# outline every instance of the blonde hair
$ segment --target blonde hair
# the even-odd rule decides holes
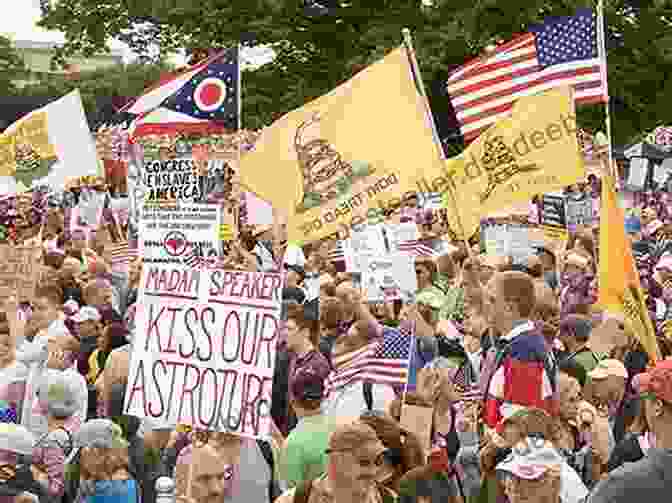
[[[555,465],[548,468],[546,472],[540,479],[534,480],[523,479],[513,476],[507,478],[504,484],[506,494],[512,503],[559,503],[560,499],[561,483],[561,465]]]
[[[85,447],[81,449],[80,468],[80,478],[83,480],[100,481],[107,480],[113,480],[114,474],[120,470],[124,470],[129,471],[129,460],[127,448],[113,448]]]

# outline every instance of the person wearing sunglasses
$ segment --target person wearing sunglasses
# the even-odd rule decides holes
[[[314,480],[307,481],[283,494],[275,503],[336,503],[345,502],[378,503],[392,503],[397,499],[394,492],[377,483],[377,479],[384,464],[386,449],[372,428],[359,420],[338,426],[330,436],[329,447],[326,451],[328,457],[326,474]]]

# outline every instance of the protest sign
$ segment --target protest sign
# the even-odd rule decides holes
[[[36,282],[39,276],[39,268],[35,257],[36,249],[29,247],[23,247],[8,245],[0,245],[0,298],[6,298],[13,295],[20,301],[25,300],[31,300],[33,296]]]
[[[178,266],[152,264],[143,268],[140,295],[144,308],[137,313],[136,329],[124,407],[125,414],[151,418],[167,425],[186,424],[199,429],[214,431],[228,431],[252,438],[269,437],[271,430],[270,406],[277,331],[280,312],[282,281],[280,274],[216,270],[207,273]]]
[[[557,194],[545,194],[542,196],[541,219],[541,224],[562,227],[566,227],[566,221],[564,203],[564,196]]]
[[[143,181],[146,188],[145,203],[156,203],[169,201],[196,202],[202,200],[201,178],[197,175],[193,158],[182,158],[167,160],[153,160],[146,163],[143,167]]]
[[[405,223],[401,223],[393,225],[386,225],[384,228],[385,236],[387,237],[387,241],[389,245],[389,251],[400,251],[400,244],[405,242],[414,241],[419,239],[419,232],[417,226],[414,222],[409,222]]]
[[[194,256],[203,257],[215,257],[220,255],[218,234],[221,217],[221,209],[219,205],[195,204],[180,204],[176,206],[167,206],[145,205],[142,210],[140,225],[141,238],[140,249],[144,263],[162,263],[183,264],[188,263]]]
[[[343,248],[346,267],[346,272],[361,272],[362,268],[360,261],[360,257],[366,254],[374,255],[384,255],[389,251],[385,241],[384,227],[381,225],[367,225],[364,229],[352,233],[351,237],[343,242]]]
[[[564,229],[552,226],[538,226],[522,223],[488,224],[482,223],[481,233],[484,244],[484,251],[487,255],[495,257],[512,257],[514,264],[523,264],[530,257],[537,253],[538,248],[543,247],[553,251],[557,251],[563,248],[568,240],[568,232]]]
[[[362,287],[365,296],[369,302],[381,302],[400,299],[408,301],[413,298],[414,293],[417,289],[417,279],[415,274],[414,259],[410,255],[402,253],[380,255],[364,254],[359,256],[359,262],[362,268]]]
[[[573,195],[566,198],[565,203],[565,213],[567,226],[570,231],[574,231],[577,226],[591,225],[593,222],[593,199],[585,194],[581,194],[577,196]]]

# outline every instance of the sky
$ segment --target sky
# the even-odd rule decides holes
[[[63,33],[46,31],[35,26],[40,17],[39,0],[14,0],[11,8],[5,14],[0,16],[0,34],[8,36],[13,40],[51,42],[64,42]],[[272,51],[267,48],[261,47],[247,50],[243,54],[243,59],[255,67],[272,60]],[[127,62],[133,59],[133,55],[124,44],[114,41],[110,41],[110,48],[124,51],[124,59]],[[184,56],[176,55],[169,59],[177,65],[184,64]]]

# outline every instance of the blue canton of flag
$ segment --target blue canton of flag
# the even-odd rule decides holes
[[[233,48],[220,53],[215,57],[188,81],[174,94],[165,100],[162,107],[175,112],[189,115],[196,119],[211,121],[220,123],[228,129],[236,129],[238,124],[238,99],[239,57],[238,48]]]
[[[532,27],[530,31],[536,34],[537,58],[539,64],[543,67],[582,60],[597,58],[598,52],[596,15],[589,9],[580,9],[574,17],[547,18],[542,25]]]

